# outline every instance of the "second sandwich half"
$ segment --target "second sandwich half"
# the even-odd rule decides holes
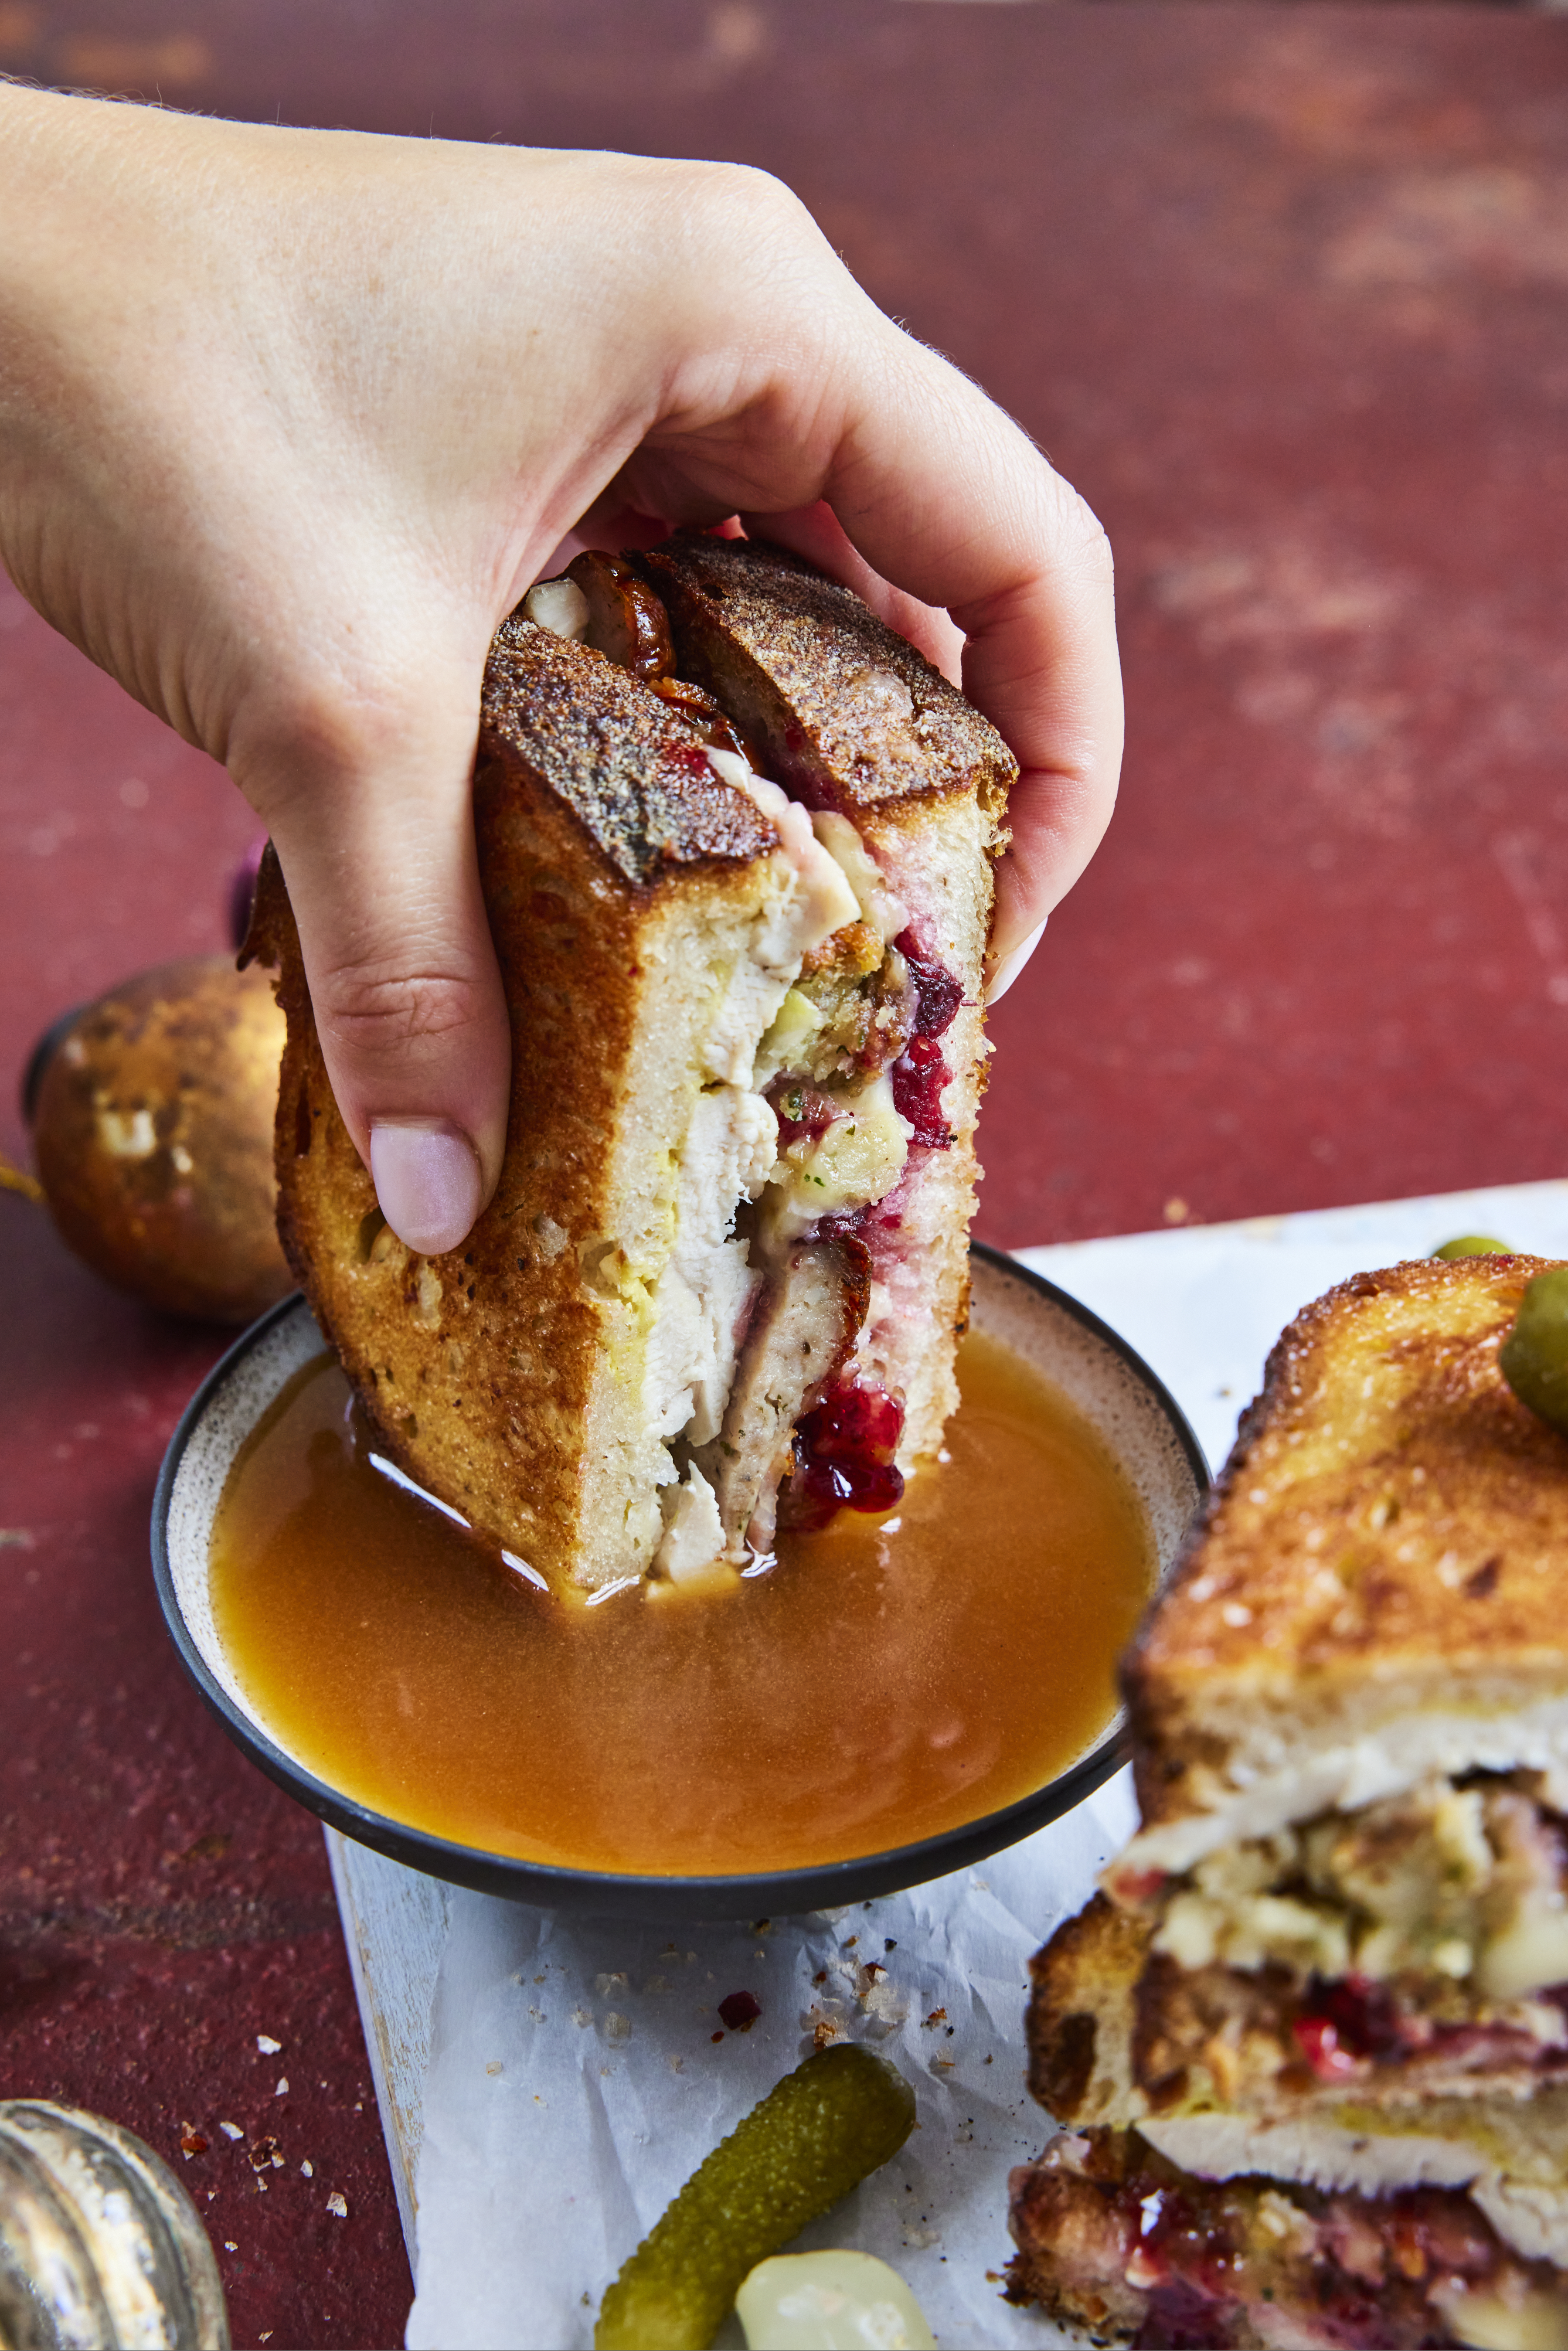
[[[533,591],[497,635],[486,673],[474,803],[482,882],[512,1020],[513,1079],[507,1152],[497,1191],[461,1250],[420,1259],[392,1234],[331,1097],[281,871],[268,852],[246,952],[275,965],[288,1026],[277,1138],[280,1228],[291,1262],[390,1460],[556,1589],[730,1573],[768,1558],[779,1518],[819,1524],[838,1506],[889,1507],[917,1460],[936,1455],[952,1406],[977,1171],[972,1139],[985,1066],[980,980],[1012,761],[997,734],[936,671],[846,590],[771,547],[685,534],[632,562],[591,554]]]

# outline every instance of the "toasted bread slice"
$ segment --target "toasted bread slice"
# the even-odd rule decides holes
[[[894,1099],[915,1129],[904,1179],[881,1217],[860,1235],[871,1251],[872,1301],[856,1352],[863,1374],[903,1395],[907,1416],[897,1458],[904,1468],[935,1453],[957,1395],[953,1366],[956,1340],[967,1323],[968,1232],[978,1175],[974,1139],[986,1071],[982,973],[992,914],[991,861],[1007,843],[1006,800],[1018,767],[995,730],[908,643],[875,618],[851,590],[766,543],[683,534],[638,559],[669,613],[677,671],[711,691],[785,789],[821,816],[849,822],[873,863],[880,888],[904,911],[898,939],[917,974],[931,973],[926,1011],[894,1080]]]
[[[1196,1537],[1138,1637],[1124,1668],[1144,1829],[1124,1858],[1126,1872],[1184,1870],[1219,1846],[1406,1790],[1434,1772],[1568,1766],[1568,1440],[1538,1419],[1507,1388],[1497,1355],[1527,1285],[1547,1261],[1512,1256],[1408,1263],[1346,1281],[1303,1311],[1281,1336]]]
[[[1147,1917],[1118,1908],[1098,1893],[1083,1911],[1065,1921],[1031,1962],[1032,1992],[1027,2013],[1030,2092],[1059,2123],[1078,2127],[1097,2125],[1123,2126],[1142,2115],[1145,2104],[1133,2080],[1132,2049],[1136,1987],[1145,1964],[1153,1927]]]
[[[797,645],[787,684],[831,716],[847,661],[921,683],[935,784],[911,756],[875,802],[888,836],[934,866],[923,904],[961,901],[966,921],[889,942],[915,917],[894,895],[883,854],[841,810],[807,816],[743,756],[741,737],[698,680],[670,674],[677,654],[661,597],[618,559],[589,555],[530,596],[497,635],[486,674],[475,805],[482,882],[513,1020],[514,1098],[499,1190],[461,1252],[418,1261],[383,1228],[370,1184],[332,1103],[281,873],[267,867],[250,949],[278,964],[290,1028],[277,1133],[281,1229],[290,1259],[393,1464],[550,1583],[599,1588],[657,1566],[676,1578],[767,1549],[796,1424],[836,1378],[892,1391],[904,1409],[900,1460],[934,1450],[951,1405],[975,1176],[972,1129],[981,1064],[979,988],[998,784],[1011,765],[986,723],[860,604],[775,550],[747,556],[747,611],[826,600],[817,669]],[[680,548],[668,561],[695,570],[706,558]]]
[[[387,1228],[329,1088],[281,874],[268,862],[250,949],[281,965],[280,998],[290,1019],[277,1127],[280,1232],[292,1264],[394,1464],[553,1583],[597,1587],[646,1569],[664,1534],[658,1491],[674,1478],[662,1426],[689,1367],[653,1302],[682,1233],[690,1292],[729,1307],[712,1320],[721,1346],[752,1276],[727,1228],[758,1145],[770,1158],[774,1136],[753,1132],[752,1060],[809,942],[799,875],[754,801],[716,777],[687,721],[602,655],[519,622],[500,632],[486,677],[475,805],[482,878],[513,1024],[513,1086],[507,1153],[499,1188],[461,1251],[413,1258]],[[725,1386],[734,1362],[708,1367]]]

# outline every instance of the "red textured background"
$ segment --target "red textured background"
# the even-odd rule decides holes
[[[0,0],[0,66],[255,118],[739,157],[788,177],[876,298],[980,378],[1035,434],[1106,519],[1119,557],[1131,729],[1123,807],[1105,850],[996,1020],[982,1232],[1012,1245],[1154,1225],[1174,1199],[1209,1218],[1563,1172],[1568,970],[1564,486],[1568,484],[1568,24],[1493,10],[911,5],[911,0],[243,0],[59,7]],[[399,2341],[409,2284],[317,1828],[235,1757],[184,1687],[158,1627],[146,1562],[145,1517],[165,1435],[217,1343],[120,1302],[68,1261],[35,1210],[0,1195],[0,2093],[65,2095],[120,2118],[169,2153],[189,2120],[212,2144],[183,2168],[222,2245],[238,2343],[352,2346]],[[221,944],[223,884],[251,821],[221,777],[122,698],[0,586],[0,1150],[24,1151],[13,1081],[45,1020],[149,960]],[[248,2149],[270,2134],[287,2159],[257,2195]]]

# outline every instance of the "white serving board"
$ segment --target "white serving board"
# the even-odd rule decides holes
[[[491,2347],[541,2340],[543,2306],[514,2335],[500,2320],[476,2284],[461,2214],[476,2201],[476,2178],[461,2178],[495,2088],[467,2079],[478,2060],[473,2019],[523,1939],[533,1951],[550,1916],[453,1891],[327,1831],[328,1844],[408,2248],[420,2291],[410,2341]],[[1018,1257],[1098,1312],[1144,1355],[1182,1405],[1213,1465],[1221,1462],[1278,1332],[1301,1306],[1349,1274],[1424,1255],[1457,1234],[1479,1231],[1539,1255],[1568,1257],[1568,1182],[1552,1181],[1020,1250]],[[1132,1822],[1124,1775],[1082,1812],[960,1881],[875,1906],[877,1933],[891,1922],[965,1934],[967,1922],[1020,1951],[1086,1893],[1092,1868]],[[939,2225],[904,2234],[900,2264],[948,2314],[931,2314],[944,2343],[1048,2342],[1055,2332],[998,2304],[983,2323],[954,2291],[958,2264],[982,2277],[1006,2256],[1004,2172],[1035,2126],[1006,2074],[989,2074],[957,2105],[988,2102],[968,2171],[946,2151],[961,2231],[944,2239]],[[608,2061],[580,2074],[634,2074],[643,2053],[616,2046],[620,2028],[641,2029],[618,2010],[607,2019],[581,2007],[572,2013]],[[691,2104],[691,2144],[673,2150],[676,2184],[712,2144],[696,2079],[689,2078],[671,2105]],[[1022,1990],[1015,2020],[988,2011],[984,2034],[994,2064],[1022,2072]],[[887,2223],[868,2208],[837,2235],[886,2252]],[[821,1918],[799,1922],[800,1965],[826,1951],[837,1928]],[[559,1941],[578,1968],[607,1922]],[[591,2338],[587,2295],[582,2318],[558,2321],[560,2343]],[[668,2116],[634,2137],[667,2156]],[[434,2215],[422,2275],[418,2223],[422,2196]],[[529,2117],[548,2172],[551,2124],[544,2114]],[[556,2122],[563,2179],[574,2160],[568,2122]],[[995,2193],[976,2198],[974,2173],[984,2163],[996,2171]],[[499,2050],[512,2026],[498,2016],[491,2037]],[[1031,1866],[1042,1879],[1038,1903],[1028,1896]],[[622,2007],[638,2009],[634,1974]],[[507,2161],[513,2125],[507,2120],[499,2161]],[[596,2106],[608,2094],[592,2084],[586,2094]],[[963,2076],[939,2100],[944,2116]],[[549,2062],[538,2043],[538,2080]],[[925,2046],[898,2026],[912,2051]]]

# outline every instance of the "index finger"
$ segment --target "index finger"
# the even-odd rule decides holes
[[[1006,414],[949,364],[891,327],[876,341],[875,362],[845,371],[835,444],[820,488],[857,553],[887,583],[947,612],[964,635],[963,687],[1009,742],[1021,770],[1009,804],[1013,842],[998,869],[991,968],[1013,958],[1082,872],[1103,833],[1114,804],[1124,727],[1110,546],[1094,514]],[[785,536],[792,517],[754,516],[747,525]],[[823,561],[827,549],[801,546]]]

